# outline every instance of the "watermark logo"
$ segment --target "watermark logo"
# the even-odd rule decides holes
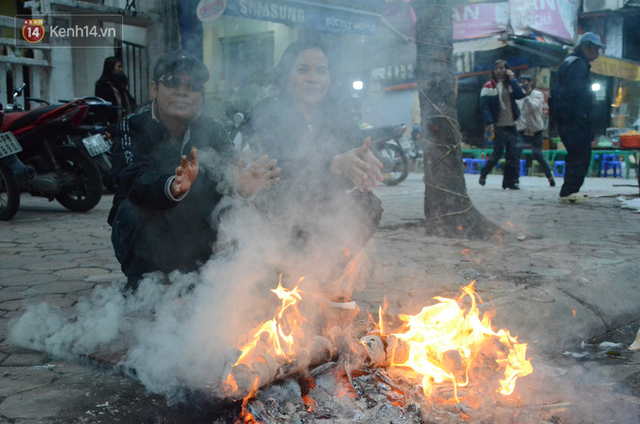
[[[20,16],[15,16],[15,43],[17,47],[24,47],[35,44],[50,47],[65,47],[69,48],[78,47],[88,48],[95,47],[121,47],[122,37],[123,15],[107,15],[97,14],[93,15],[81,14],[68,15],[56,14],[40,17]]]
[[[26,19],[22,28],[22,35],[25,41],[32,43],[39,43],[45,36],[44,19]]]

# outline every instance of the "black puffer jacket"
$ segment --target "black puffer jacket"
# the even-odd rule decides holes
[[[281,181],[270,195],[285,200],[303,202],[309,198],[314,198],[320,193],[324,195],[340,188],[350,188],[347,179],[330,173],[330,164],[334,156],[360,146],[364,139],[364,135],[355,122],[345,111],[327,102],[322,105],[317,117],[313,123],[308,126],[302,113],[294,107],[292,102],[285,98],[268,98],[257,104],[252,113],[250,142],[251,148],[256,150],[258,154],[266,154],[278,160],[278,166],[282,168]]]
[[[220,123],[205,115],[198,116],[190,124],[182,146],[173,143],[166,128],[152,116],[151,107],[145,107],[122,120],[116,136],[112,153],[114,178],[117,188],[109,218],[114,234],[124,249],[131,248],[135,252],[116,252],[118,259],[132,253],[155,265],[150,271],[157,270],[169,272],[175,269],[193,270],[198,261],[206,261],[211,253],[211,245],[216,239],[215,220],[211,220],[212,212],[224,194],[231,192],[233,184],[231,176],[235,160],[234,150],[226,132]],[[193,145],[199,150],[200,173],[186,196],[180,202],[169,198],[166,193],[167,181],[173,177],[183,154],[188,156]]]
[[[564,59],[558,70],[558,80],[554,88],[552,95],[554,99],[554,109],[557,108],[556,113],[559,125],[570,124],[578,124],[593,128],[592,118],[593,100],[593,93],[591,86],[590,70],[591,66],[582,51],[576,50]]]

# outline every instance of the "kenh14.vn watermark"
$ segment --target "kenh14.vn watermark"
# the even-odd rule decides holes
[[[19,15],[15,16],[15,22],[14,35],[16,46],[23,47],[40,45],[50,47],[119,47],[122,42],[123,15],[59,15],[49,15],[41,17],[35,17]]]

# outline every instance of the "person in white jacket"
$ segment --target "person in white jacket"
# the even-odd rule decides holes
[[[519,77],[518,81],[526,96],[521,99],[516,101],[521,112],[520,116],[516,122],[516,126],[520,140],[520,145],[531,145],[533,159],[539,163],[552,188],[556,185],[549,166],[542,154],[542,131],[544,128],[544,122],[542,109],[544,101],[544,97],[543,93],[537,90],[533,89],[533,78],[529,75],[524,74]]]

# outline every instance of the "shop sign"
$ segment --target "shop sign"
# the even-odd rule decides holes
[[[640,66],[632,62],[610,57],[601,56],[592,63],[591,72],[602,75],[620,78],[632,81],[640,81]]]
[[[197,7],[196,12],[198,19],[203,22],[210,22],[214,21],[220,17],[224,13],[227,4],[227,0],[200,0],[200,1]]]
[[[532,31],[543,33],[571,42],[576,32],[576,22],[578,9],[580,5],[580,0],[510,0],[510,19],[515,35],[524,35],[528,34]]]
[[[377,23],[380,15],[374,13],[339,7],[333,7],[320,4],[308,3],[292,0],[227,0],[225,15],[241,17],[251,19],[281,23],[290,26],[304,26],[327,32],[375,34],[377,30]]]
[[[505,31],[509,23],[509,2],[503,2],[501,3],[490,3],[472,4],[453,7],[453,36],[454,40],[459,40],[470,39],[489,36]]]

